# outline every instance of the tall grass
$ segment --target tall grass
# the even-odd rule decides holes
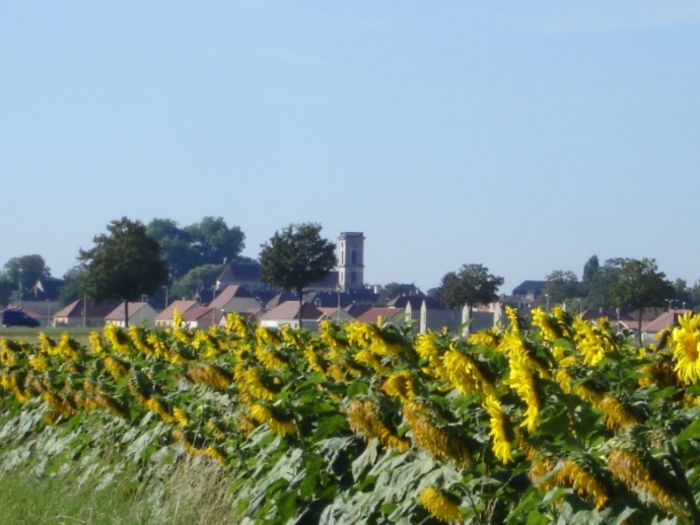
[[[237,522],[233,520],[227,491],[228,483],[219,467],[208,460],[188,457],[182,461],[167,479],[152,479],[141,485],[135,478],[133,472],[121,472],[107,486],[101,486],[98,479],[92,477],[80,484],[78,464],[68,465],[64,474],[45,475],[38,477],[26,467],[4,473],[0,481],[0,505],[3,523],[34,525],[75,524],[107,525],[166,524],[184,525],[209,524],[232,524]]]

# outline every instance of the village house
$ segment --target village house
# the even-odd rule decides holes
[[[183,324],[190,329],[207,329],[212,326],[220,324],[225,314],[222,310],[208,306],[197,305],[183,313]]]
[[[109,314],[116,306],[115,302],[111,302],[96,303],[89,299],[80,299],[71,303],[60,309],[54,314],[52,324],[55,327],[102,327],[105,323],[105,316]]]
[[[155,320],[155,326],[161,328],[172,327],[175,310],[177,310],[181,315],[200,304],[194,300],[174,300],[167,308],[156,315]]]
[[[216,297],[210,304],[211,307],[227,313],[231,312],[240,314],[253,315],[257,313],[261,310],[261,304],[248,289],[240,285],[227,285]]]
[[[692,313],[692,310],[686,309],[672,309],[662,313],[654,319],[648,322],[642,324],[641,340],[643,344],[658,343],[656,337],[658,333],[667,328],[678,326],[678,318],[687,313]]]
[[[145,327],[150,326],[154,326],[155,320],[157,313],[147,302],[128,302],[128,323],[131,324]],[[126,327],[124,307],[123,302],[105,316],[105,323],[109,324],[113,324],[120,327]]]
[[[262,326],[273,328],[279,328],[283,325],[287,325],[294,329],[299,327],[299,301],[286,301],[269,311],[259,316],[259,321]],[[302,302],[302,327],[315,331],[318,329],[318,323],[324,314],[318,308],[307,302]]]

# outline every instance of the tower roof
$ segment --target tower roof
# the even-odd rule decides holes
[[[360,238],[364,239],[364,235],[363,232],[341,232],[339,236],[339,239],[343,239],[351,237],[354,238]]]

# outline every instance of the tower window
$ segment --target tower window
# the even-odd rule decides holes
[[[356,273],[355,272],[351,272],[351,281],[352,283],[356,283],[357,279]]]
[[[356,265],[357,263],[357,254],[356,250],[353,250],[351,253],[351,261],[352,265]]]

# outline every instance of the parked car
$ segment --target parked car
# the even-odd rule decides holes
[[[4,327],[17,326],[38,327],[41,323],[21,310],[13,309],[6,309],[0,312],[0,324]]]

